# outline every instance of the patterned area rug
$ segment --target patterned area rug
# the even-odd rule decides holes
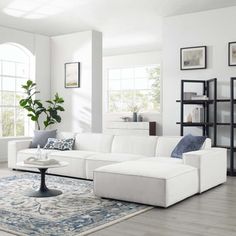
[[[26,174],[18,175],[0,179],[0,229],[18,235],[37,235],[64,236],[85,235],[145,211],[151,209],[151,207],[132,203],[103,199],[94,196],[93,191],[93,182],[89,181],[52,176],[46,176],[46,181],[49,188],[59,189],[63,191],[63,194],[55,197],[43,198],[32,198],[24,196],[24,192],[30,187],[37,189],[40,181],[40,174]]]

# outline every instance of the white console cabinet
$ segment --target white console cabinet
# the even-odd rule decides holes
[[[156,134],[156,122],[108,122],[106,126],[105,133],[109,134],[118,135],[135,135],[148,136],[150,135],[155,136]]]

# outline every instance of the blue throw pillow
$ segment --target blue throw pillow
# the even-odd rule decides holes
[[[195,151],[199,150],[202,146],[206,139],[206,137],[204,136],[194,136],[190,134],[187,134],[189,135],[184,136],[179,142],[174,149],[171,154],[171,157],[176,158],[182,158],[183,154],[184,153],[192,151]]]
[[[72,150],[73,148],[74,140],[73,138],[67,139],[60,139],[52,138],[48,138],[48,140],[45,146],[44,145],[44,149],[52,149],[64,151],[67,150]]]

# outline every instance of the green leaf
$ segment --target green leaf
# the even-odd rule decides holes
[[[57,101],[57,103],[64,103],[64,99],[62,98],[58,98]]]
[[[50,104],[54,105],[55,104],[51,101],[49,100],[45,101]]]
[[[34,100],[34,105],[36,105],[41,108],[43,107],[43,105],[40,100]]]
[[[33,121],[37,121],[38,120],[38,116],[31,116],[31,120]]]
[[[28,80],[26,84],[27,84],[28,88],[34,83],[32,82],[34,81]]]
[[[27,102],[28,102],[27,99],[22,99],[23,100],[20,100],[19,104],[21,104],[19,105],[23,107],[26,106]]]
[[[56,109],[60,111],[65,111],[65,109],[61,106],[57,106]]]
[[[54,118],[59,124],[61,121],[61,117],[58,115],[57,114]]]
[[[24,108],[27,110],[27,111],[35,113],[35,110],[31,107],[28,106]]]

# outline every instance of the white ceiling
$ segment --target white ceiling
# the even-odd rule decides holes
[[[0,0],[0,24],[4,26],[16,28],[18,29],[52,36],[80,31],[94,29],[103,32],[104,40],[104,54],[109,55],[138,52],[142,51],[157,50],[161,49],[162,39],[162,21],[163,17],[227,7],[236,5],[236,0]]]

